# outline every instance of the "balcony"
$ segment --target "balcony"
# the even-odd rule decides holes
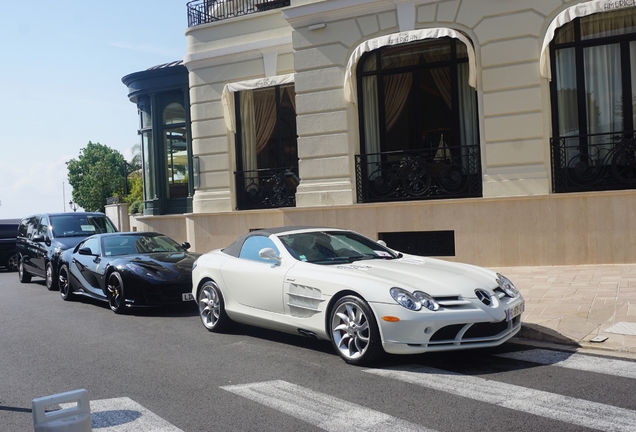
[[[356,173],[357,201],[363,203],[469,197],[482,197],[482,178],[479,145],[467,145],[458,147],[448,146],[433,153],[429,150],[388,152],[356,155]]]
[[[300,181],[297,167],[280,169],[262,169],[246,171],[235,171],[235,177],[237,194],[237,209],[242,210],[288,207],[295,207],[296,203],[295,198],[296,189]]]
[[[614,133],[564,136],[551,138],[553,192],[575,192],[632,189],[636,188],[636,136],[633,130]]]
[[[218,21],[235,17],[273,9],[285,7],[290,5],[291,0],[193,0],[187,3],[188,15],[188,27],[193,27],[199,25]]]

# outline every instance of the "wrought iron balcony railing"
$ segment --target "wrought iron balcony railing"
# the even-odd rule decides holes
[[[238,16],[245,15],[262,11],[285,7],[290,5],[291,0],[192,0],[187,3],[188,17],[188,27],[191,27]]]
[[[296,203],[295,198],[296,189],[300,181],[297,166],[284,169],[262,169],[247,171],[235,171],[235,176],[237,195],[237,208],[240,210],[287,207],[294,207]]]
[[[378,202],[468,197],[482,197],[482,178],[479,145],[467,145],[454,147],[450,146],[435,150],[405,151],[364,154],[356,155],[356,181],[358,202]]]
[[[636,140],[634,131],[625,131],[616,133],[580,135],[557,137],[551,138],[552,164],[552,179],[554,192],[570,192],[631,189],[636,188]]]

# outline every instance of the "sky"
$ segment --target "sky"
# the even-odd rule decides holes
[[[0,18],[0,162],[0,219],[16,219],[36,213],[72,211],[68,203],[72,199],[66,162],[77,158],[89,142],[98,142],[122,153],[127,161],[132,158],[132,147],[139,142],[137,108],[127,97],[128,90],[121,80],[125,75],[184,58],[186,48],[187,0],[117,0],[99,1],[59,0],[31,0],[27,2],[3,2]]]

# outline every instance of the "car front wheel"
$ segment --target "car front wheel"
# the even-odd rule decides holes
[[[69,273],[67,265],[62,265],[59,272],[59,288],[60,294],[62,299],[66,301],[71,300],[71,294],[72,292],[68,276]]]
[[[212,332],[219,332],[227,328],[231,321],[225,311],[225,304],[220,289],[217,284],[212,281],[209,281],[204,284],[199,293],[198,298],[198,303],[201,320],[205,328]]]
[[[121,314],[125,312],[125,308],[124,285],[121,276],[118,272],[113,272],[109,277],[107,287],[107,296],[109,305],[112,311],[117,314]]]
[[[338,354],[349,364],[362,365],[373,363],[383,354],[378,327],[374,315],[365,301],[356,296],[345,296],[338,300],[332,310],[330,318],[330,332],[333,345]]]
[[[25,270],[24,265],[22,257],[19,261],[18,268],[18,273],[19,281],[22,283],[29,283],[31,280],[31,275]]]
[[[49,291],[56,290],[58,287],[58,283],[56,276],[53,271],[52,264],[49,262],[47,262],[46,267],[46,286]]]

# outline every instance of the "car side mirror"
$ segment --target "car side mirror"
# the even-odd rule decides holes
[[[183,242],[181,245],[184,249],[188,250],[190,247],[191,249],[191,247],[190,243],[186,241],[187,242]]]
[[[35,242],[41,243],[45,242],[45,238],[44,235],[40,234],[38,234],[33,236],[32,241]]]
[[[387,247],[387,245],[385,241],[383,240],[378,240],[377,243],[384,247]]]
[[[82,247],[84,248],[80,248],[78,252],[81,255],[85,255],[90,256],[94,255],[89,247]]]
[[[277,265],[280,265],[282,261],[281,257],[277,254],[275,250],[271,248],[264,248],[259,251],[259,256],[264,259],[267,260],[273,260],[275,261]]]

